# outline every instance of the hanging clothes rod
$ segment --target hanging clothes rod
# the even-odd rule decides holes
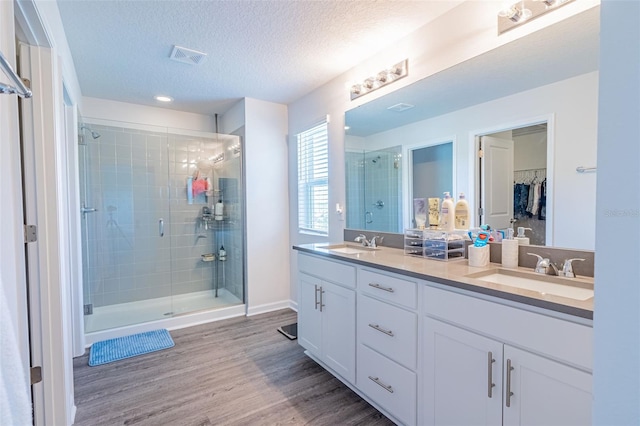
[[[21,97],[25,98],[29,98],[32,96],[32,92],[25,85],[19,76],[15,72],[9,63],[0,51],[0,66],[6,75],[8,77],[12,80],[16,87],[0,83],[0,94],[16,94]]]
[[[590,167],[578,166],[575,170],[579,173],[591,172],[595,172],[597,169],[597,167]]]

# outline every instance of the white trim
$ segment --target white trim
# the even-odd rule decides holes
[[[402,160],[403,171],[402,186],[402,190],[405,198],[403,230],[412,227],[411,213],[413,210],[413,199],[409,195],[413,193],[413,151],[423,148],[452,143],[452,183],[451,194],[454,199],[457,192],[457,152],[457,138],[454,134],[450,136],[431,139],[425,142],[420,142],[408,145],[403,145]]]
[[[476,154],[479,149],[479,136],[482,136],[543,123],[547,123],[547,191],[546,208],[547,212],[546,221],[546,231],[545,240],[546,246],[553,246],[554,187],[555,183],[554,177],[555,157],[555,113],[548,114],[525,118],[484,128],[469,131],[469,144],[472,148],[469,152],[469,188],[474,188],[473,197],[468,200],[473,219],[471,227],[480,226],[476,222],[478,218],[478,207],[477,202],[480,189],[477,177],[478,169]]]
[[[74,357],[81,356],[84,351],[83,290],[82,251],[82,244],[79,181],[79,153],[77,135],[77,117],[75,105],[65,105],[65,139],[67,146],[67,165],[66,174],[68,193],[68,203],[69,207],[68,214],[69,230],[70,272],[70,304],[72,319],[72,353]]]
[[[42,366],[43,382],[33,385],[35,424],[72,424],[73,388],[73,377],[70,334],[70,296],[66,285],[68,266],[67,253],[63,253],[66,236],[64,221],[67,205],[63,205],[64,173],[60,163],[63,159],[64,138],[61,130],[63,101],[62,94],[62,79],[54,53],[52,49],[21,45],[20,50],[22,77],[29,78],[34,95],[30,102],[22,102],[24,161],[24,192],[27,222],[38,226],[38,241],[27,246],[30,305],[31,344],[32,364]]]
[[[296,312],[298,312],[298,303],[296,301],[290,300],[289,301],[289,308],[295,311]]]
[[[275,311],[283,309],[291,308],[292,300],[284,300],[282,301],[274,302],[260,305],[247,308],[247,316],[252,316],[256,315]],[[296,306],[297,309],[297,303]]]

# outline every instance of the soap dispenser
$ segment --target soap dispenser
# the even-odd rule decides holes
[[[519,264],[519,241],[513,237],[513,228],[507,228],[503,239],[501,244],[502,248],[502,265],[507,268],[517,268]]]
[[[527,230],[531,231],[533,229],[522,227],[518,227],[517,230],[518,232],[516,237],[514,239],[518,241],[519,245],[529,245],[530,243],[530,239],[525,234],[525,230]]]

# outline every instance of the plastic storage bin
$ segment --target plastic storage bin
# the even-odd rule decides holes
[[[466,247],[465,240],[466,231],[454,231],[450,232],[444,231],[427,229],[423,230],[415,229],[406,229],[404,237],[404,250],[406,255],[410,255],[421,256],[426,258],[444,261],[452,259],[463,259],[465,256],[465,251]]]

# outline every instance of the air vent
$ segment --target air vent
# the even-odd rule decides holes
[[[197,65],[205,62],[208,54],[201,52],[195,50],[189,49],[175,45],[170,55],[170,59],[175,61],[184,63],[192,65]]]
[[[397,104],[396,104],[387,108],[389,110],[397,112],[401,112],[409,109],[414,108],[414,105],[409,104],[405,103],[399,103]]]

